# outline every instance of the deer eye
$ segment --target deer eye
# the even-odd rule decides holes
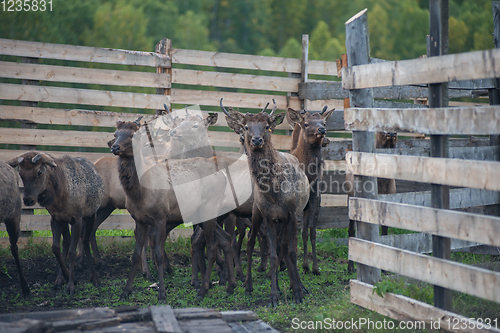
[[[198,125],[196,124],[192,126],[194,127],[192,128],[198,128]]]
[[[304,127],[309,127],[309,124],[308,123],[304,123]]]
[[[245,125],[244,128],[246,130],[248,130],[249,129],[247,125]]]
[[[266,127],[266,130],[270,129],[270,126],[268,124]]]
[[[42,171],[40,168],[37,173],[38,176],[41,176],[42,175]]]

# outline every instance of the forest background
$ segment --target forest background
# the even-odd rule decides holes
[[[301,58],[301,34],[310,34],[309,59],[334,61],[345,52],[345,21],[364,8],[368,8],[368,16],[371,52],[372,57],[393,60],[416,58],[426,53],[426,37],[429,27],[428,0],[193,0],[84,0],[78,1],[52,0],[52,12],[14,12],[0,11],[0,38],[148,51],[154,51],[155,44],[164,37],[172,39],[174,48]],[[449,53],[454,53],[493,48],[493,20],[490,0],[449,0]]]

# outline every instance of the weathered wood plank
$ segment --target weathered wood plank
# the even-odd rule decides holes
[[[13,322],[4,322],[0,321],[0,331],[7,333],[42,333],[47,331],[47,324],[43,321],[39,320],[27,319],[23,319]]]
[[[172,69],[172,83],[219,87],[225,87],[243,89],[252,89],[273,91],[298,92],[298,84],[300,83],[300,79],[294,78],[252,75],[221,72],[213,72],[182,69]]]
[[[479,51],[408,60],[385,62],[342,68],[342,87],[345,89],[356,89],[388,86],[421,84],[436,83],[465,80],[484,79],[500,77],[500,50],[496,49]]]
[[[499,329],[493,327],[489,329],[483,328],[478,330],[478,322],[461,316],[449,311],[444,310],[414,299],[405,296],[389,293],[385,293],[383,297],[378,296],[374,291],[374,286],[357,280],[350,280],[350,297],[351,303],[358,305],[386,316],[399,321],[413,321],[420,325],[419,329],[430,329],[460,332],[473,332],[477,333],[486,332],[493,332],[500,333]],[[450,330],[457,321],[460,323],[469,323],[465,329],[459,326],[454,330]]]
[[[150,306],[150,309],[153,321],[156,327],[158,333],[182,333],[182,331],[171,307],[167,305],[165,306]]]
[[[357,238],[349,238],[349,259],[365,265],[369,265],[436,285],[495,302],[500,302],[500,273],[495,272],[425,255],[391,247],[373,242]],[[365,254],[370,252],[370,257]]]
[[[463,160],[456,159],[390,155],[386,154],[361,153],[357,152],[348,152],[346,155],[346,162],[347,172],[360,175],[399,179],[429,183],[463,187],[467,187],[491,190],[500,191],[500,163],[491,161],[485,161]]]
[[[478,147],[455,147],[449,148],[449,158],[462,159],[477,160],[494,161],[498,161],[500,156],[500,146],[482,146]],[[394,148],[390,149],[376,149],[376,153],[387,154],[401,155],[418,156],[430,156],[430,148]]]
[[[351,197],[349,200],[349,209],[348,213],[350,219],[363,222],[404,229],[446,237],[465,240],[493,246],[500,246],[500,240],[497,236],[500,231],[500,217],[456,211],[417,206]]]
[[[338,76],[336,62],[331,61],[327,61],[309,60],[308,63],[308,73],[311,74],[325,75],[334,76]]]
[[[7,121],[21,121],[45,124],[65,125],[86,126],[92,126],[115,127],[117,121],[134,121],[140,116],[149,116],[137,113],[123,113],[103,111],[95,111],[72,109],[62,109],[35,107],[0,105],[0,120]]]
[[[90,68],[59,66],[45,65],[22,63],[6,62],[0,61],[0,76],[5,78],[39,80],[43,81],[94,84],[143,87],[150,87],[169,88],[170,84],[169,80],[170,74],[131,71],[98,69]]]
[[[178,49],[173,49],[172,59],[172,63],[177,64],[184,64],[204,66],[235,68],[272,71],[291,72],[300,73],[301,69],[300,59],[285,58],[237,54],[217,52],[190,50]]]
[[[349,108],[344,111],[345,125],[347,130],[370,131],[405,132],[415,132],[428,134],[455,135],[461,134],[470,135],[483,135],[496,134],[500,133],[500,106],[483,106],[479,107],[442,108],[414,109],[384,109],[376,108],[372,109],[360,108]]]
[[[82,309],[60,310],[38,312],[20,313],[16,313],[4,314],[0,315],[0,322],[12,322],[20,320],[25,318],[27,319],[49,321],[79,319],[85,318],[86,319],[100,319],[114,317],[116,314],[115,310],[105,307],[100,307],[96,308]]]
[[[0,39],[0,54],[15,56],[29,57],[91,62],[127,65],[133,65],[155,67],[171,67],[171,61],[169,57],[152,52],[144,52],[103,48],[57,44],[5,39]]]
[[[468,208],[471,207],[496,204],[500,203],[500,192],[476,189],[464,188],[450,189],[450,209]],[[390,194],[378,194],[377,200],[399,203],[429,207],[432,207],[431,202],[431,191],[425,191],[423,192],[414,192]]]
[[[338,81],[316,81],[312,80],[309,82],[299,83],[299,98],[311,100],[324,99],[333,99],[348,98],[348,91],[342,88],[342,82]],[[402,86],[378,87],[373,89],[373,94],[375,99],[419,99],[428,97],[428,90],[426,86],[420,85],[411,86],[407,85]],[[473,89],[474,85],[472,83],[468,89],[452,89],[450,86],[449,95],[450,98],[477,98],[482,94],[483,90],[479,91]]]
[[[170,96],[164,96],[149,94],[111,91],[56,87],[42,86],[35,86],[11,84],[0,84],[0,99],[11,100],[32,101],[58,103],[90,105],[124,107],[150,109],[163,109],[163,104],[169,101]]]
[[[258,320],[259,318],[256,314],[255,312],[251,311],[247,310],[249,311],[224,311],[220,312],[222,319],[228,322],[250,321]]]

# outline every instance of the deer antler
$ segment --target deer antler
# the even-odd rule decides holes
[[[226,116],[231,117],[231,115],[225,108],[222,103],[223,98],[221,98],[220,101],[220,106],[223,111],[226,115]]]
[[[277,104],[274,98],[273,97],[273,102],[274,104],[272,109],[269,115],[271,116],[275,112],[277,108]]]
[[[261,112],[262,113],[264,113],[269,105],[269,101],[265,106]]]
[[[140,121],[143,117],[144,116],[139,116],[137,120],[134,121],[134,123],[138,126],[140,126]]]
[[[322,116],[323,114],[327,109],[327,107],[326,104],[320,113]]]
[[[164,102],[164,108],[167,114],[171,112],[166,104]]]

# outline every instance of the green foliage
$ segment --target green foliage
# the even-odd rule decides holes
[[[428,304],[433,304],[433,289],[432,285],[420,283],[418,285],[413,283],[406,283],[404,277],[397,280],[392,278],[385,278],[376,284],[373,293],[375,293],[382,298],[386,293],[390,293],[403,295],[424,302]]]
[[[194,0],[190,1],[170,0],[86,0],[77,2],[67,1],[58,1],[54,3],[52,12],[6,12],[0,11],[0,37],[47,42],[153,51],[156,43],[165,37],[172,39],[174,48],[180,48],[269,55],[276,54],[300,58],[299,47],[302,34],[310,34],[310,59],[333,61],[345,52],[345,22],[360,10],[368,8],[371,56],[390,60],[416,58],[426,53],[426,37],[429,27],[428,1],[412,0],[364,0],[356,1],[340,0],[336,1],[324,0],[236,0]],[[453,53],[492,48],[493,15],[490,0],[467,1],[451,0],[449,4],[449,52]]]

